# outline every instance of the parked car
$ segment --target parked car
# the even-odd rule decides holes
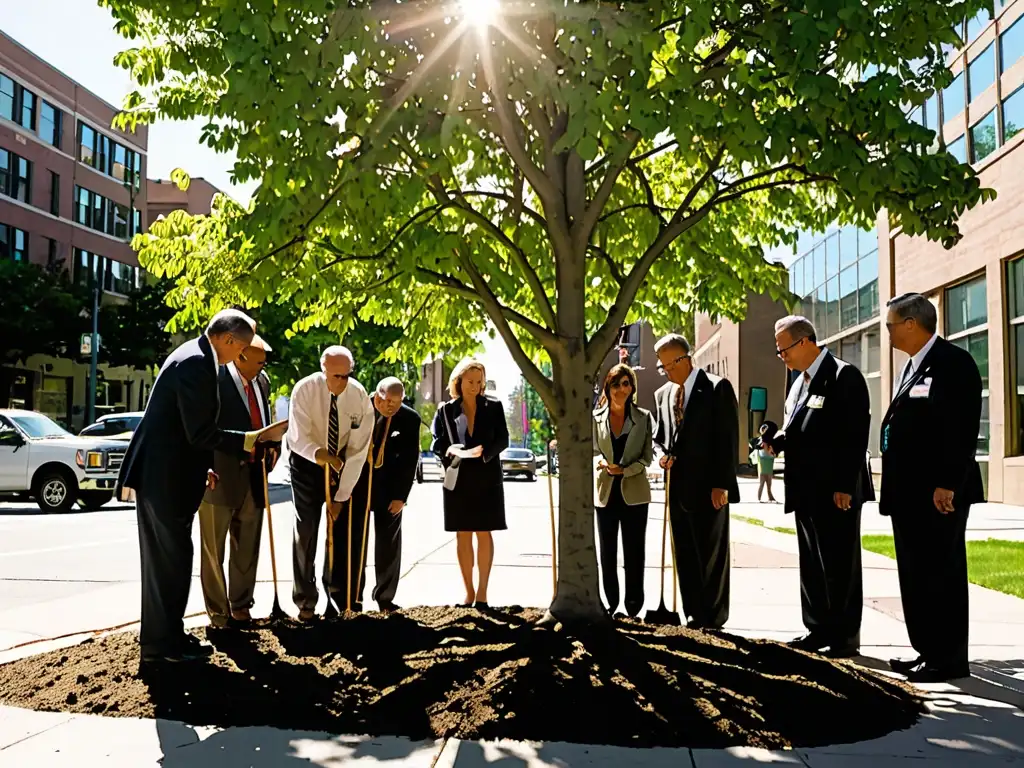
[[[129,441],[137,428],[145,412],[126,412],[128,413],[109,414],[101,417],[93,424],[86,427],[78,434],[82,437],[106,437],[110,439]]]
[[[500,456],[502,470],[504,477],[517,476],[524,476],[531,481],[537,481],[538,463],[537,458],[529,449],[519,448],[509,448],[502,452]]]
[[[421,484],[427,475],[435,476],[438,480],[443,480],[444,476],[444,470],[440,460],[435,454],[430,451],[422,451],[420,456],[416,474],[416,481]]]
[[[97,510],[112,498],[117,476],[127,448],[125,442],[89,436],[74,436],[43,414],[25,410],[1,409],[0,414],[0,497],[34,500],[43,512],[66,512],[77,502],[81,509]]]

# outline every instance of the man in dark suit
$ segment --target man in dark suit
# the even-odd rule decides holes
[[[375,420],[372,440],[360,478],[353,492],[353,508],[372,510],[375,536],[375,566],[376,584],[371,595],[383,612],[398,610],[394,602],[401,571],[401,532],[402,514],[414,481],[419,459],[420,416],[403,402],[405,391],[403,383],[395,377],[387,377],[380,382],[372,398]],[[354,590],[352,604],[359,611],[362,606],[362,590],[366,578],[365,569],[357,572],[353,580]],[[354,542],[353,564],[366,563],[366,554],[361,541]]]
[[[930,300],[919,294],[905,294],[888,301],[887,325],[893,346],[910,356],[895,383],[894,396],[882,424],[881,448],[883,478],[879,513],[891,516],[904,616],[910,641],[918,657],[912,660],[891,660],[891,667],[914,682],[939,682],[970,676],[968,661],[968,583],[965,534],[970,505],[984,501],[982,479],[976,456],[982,404],[982,379],[972,355],[936,335],[937,313]]]
[[[215,449],[241,456],[250,452],[258,440],[280,440],[283,428],[264,433],[227,431],[218,427],[219,400],[218,373],[220,364],[234,361],[253,339],[255,323],[240,311],[226,310],[214,316],[203,335],[178,347],[166,360],[152,388],[146,412],[129,445],[118,479],[116,492],[119,499],[136,498],[140,542],[142,606],[140,638],[143,662],[188,661],[207,658],[213,650],[184,632],[183,621],[191,581],[193,550],[191,534],[193,519],[204,494]]]
[[[264,461],[268,472],[272,470],[279,453],[279,443],[262,443],[246,457],[218,450],[214,452],[213,477],[199,510],[201,541],[201,580],[207,612],[214,627],[236,626],[250,623],[256,578],[265,503],[263,479]],[[221,428],[230,431],[259,430],[271,424],[269,379],[264,371],[270,346],[257,335],[236,361],[220,366],[219,379],[221,407],[218,423]],[[225,539],[230,531],[231,545],[229,568],[229,589],[224,574]]]
[[[798,538],[802,613],[808,634],[793,641],[791,646],[816,653],[827,649],[827,656],[846,659],[859,653],[863,598],[860,528],[862,503],[875,498],[867,458],[870,427],[870,400],[866,382],[859,370],[818,347],[814,327],[805,317],[789,316],[775,323],[776,352],[788,368],[801,374],[791,386],[783,429],[763,443],[775,454],[785,452],[785,513],[794,512]]]
[[[670,380],[655,394],[657,427],[653,440],[666,452],[659,465],[668,472],[670,517],[681,594],[688,627],[700,629],[720,629],[728,620],[730,581],[729,501],[739,499],[736,471],[738,460],[738,407],[735,393],[729,381],[694,368],[687,339],[677,334],[669,334],[655,345],[660,369]]]

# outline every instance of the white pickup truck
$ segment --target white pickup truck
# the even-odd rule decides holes
[[[45,415],[32,411],[0,409],[0,498],[34,499],[43,512],[66,512],[76,503],[84,510],[96,510],[112,498],[118,472],[127,448],[126,442],[99,438],[85,438],[73,436]]]

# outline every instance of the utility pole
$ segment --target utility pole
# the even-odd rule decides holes
[[[97,385],[98,344],[99,336],[98,331],[99,297],[100,286],[99,277],[94,274],[93,281],[92,329],[90,351],[90,371],[89,380],[90,384],[88,404],[88,416],[87,425],[95,423],[96,419],[96,395]]]

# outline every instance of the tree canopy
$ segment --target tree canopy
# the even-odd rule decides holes
[[[35,353],[56,356],[77,355],[79,336],[90,329],[89,321],[82,313],[86,305],[86,294],[68,281],[63,274],[31,263],[0,260],[0,293],[3,297],[3,310],[0,314],[0,363],[9,365],[24,361]]]
[[[249,211],[225,202],[201,221],[176,212],[137,239],[144,265],[177,274],[182,312],[194,314],[224,300],[256,305],[278,297],[302,307],[306,320],[342,333],[361,318],[402,328],[389,359],[412,359],[436,351],[459,355],[490,318],[556,423],[562,472],[559,607],[562,615],[598,615],[590,481],[590,395],[595,371],[614,344],[620,325],[643,317],[659,330],[677,327],[692,309],[739,319],[748,290],[784,294],[784,271],[763,259],[764,247],[795,241],[798,229],[823,229],[832,222],[871,225],[882,209],[903,232],[951,244],[959,239],[958,215],[994,194],[905,113],[951,81],[943,49],[962,44],[953,27],[992,0],[799,0],[654,0],[646,3],[569,0],[364,0],[226,0],[198,5],[157,0],[99,0],[113,11],[119,31],[138,42],[117,57],[139,85],[119,121],[126,128],[155,117],[206,118],[205,139],[211,147],[237,152],[236,181],[261,180]]]

